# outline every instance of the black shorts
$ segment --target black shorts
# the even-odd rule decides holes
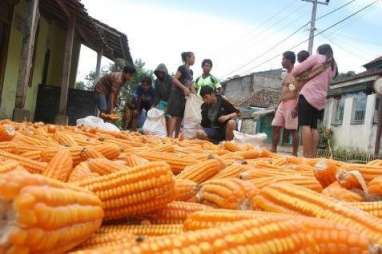
[[[317,129],[318,125],[318,120],[322,120],[323,114],[323,110],[319,110],[314,107],[310,104],[307,101],[303,95],[299,95],[298,108],[298,117],[299,127],[305,126],[309,126],[313,129]]]

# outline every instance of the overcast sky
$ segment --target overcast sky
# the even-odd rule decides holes
[[[312,4],[298,0],[270,0],[266,1],[238,0],[234,1],[206,0],[82,0],[90,15],[126,34],[133,59],[141,59],[146,63],[146,67],[152,69],[162,62],[166,64],[171,72],[175,72],[177,67],[181,64],[180,53],[184,51],[195,51],[197,62],[193,68],[196,75],[200,75],[200,62],[205,58],[211,58],[214,62],[214,73],[220,80],[230,76],[280,67],[281,53],[300,43],[308,38],[308,31],[306,27],[286,41],[285,38],[295,31],[310,19],[311,8]],[[341,72],[345,72],[350,70],[363,71],[362,64],[382,55],[382,1],[372,7],[317,37],[315,43],[315,47],[322,43],[329,43],[333,45],[335,56]],[[373,1],[374,0],[355,0],[343,9],[319,20],[317,24],[318,32],[335,23]],[[82,46],[77,80],[82,80],[90,71],[95,69],[96,61],[96,53]],[[323,15],[350,1],[346,0],[331,0],[329,6],[319,5],[318,17]],[[307,42],[293,50],[298,51],[307,48]],[[111,62],[103,57],[103,66]],[[272,47],[281,41],[280,46]]]

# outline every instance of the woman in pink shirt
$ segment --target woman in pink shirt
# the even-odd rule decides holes
[[[312,158],[316,156],[319,139],[319,134],[317,128],[318,121],[321,117],[325,107],[327,94],[330,83],[337,73],[337,66],[333,55],[333,51],[330,45],[325,44],[318,47],[317,54],[311,56],[302,63],[296,66],[292,72],[292,76],[296,77],[304,73],[304,72],[325,66],[324,70],[305,83],[302,87],[297,87],[300,91],[298,104],[297,108],[298,108],[299,125],[302,129],[303,157]]]

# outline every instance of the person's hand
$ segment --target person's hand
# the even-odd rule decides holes
[[[191,93],[190,89],[187,87],[186,88],[185,86],[184,91],[185,96],[189,96]]]
[[[230,119],[229,115],[224,115],[220,117],[219,117],[218,121],[222,123],[224,123]]]

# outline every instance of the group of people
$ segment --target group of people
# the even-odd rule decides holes
[[[213,142],[217,142],[233,139],[233,132],[236,128],[236,119],[239,114],[239,112],[228,100],[221,96],[221,85],[218,79],[211,74],[211,70],[213,66],[212,60],[206,59],[202,61],[202,75],[194,81],[192,67],[195,62],[195,56],[193,52],[182,52],[181,57],[183,64],[179,66],[175,75],[171,77],[164,63],[158,65],[154,72],[156,79],[153,86],[151,77],[146,76],[141,80],[139,85],[134,93],[133,100],[126,104],[124,118],[127,128],[131,129],[135,129],[143,124],[144,115],[153,107],[157,108],[165,112],[167,133],[169,137],[178,137],[180,133],[183,118],[185,110],[187,97],[192,94],[201,97],[204,103],[201,106],[201,120],[200,124],[202,128],[195,133],[196,138],[207,139]],[[95,87],[95,93],[97,106],[100,112],[108,114],[112,112],[117,105],[117,98],[120,89],[127,81],[131,80],[136,71],[135,68],[127,66],[121,71],[123,72],[107,74],[98,81]]]
[[[233,133],[236,128],[236,119],[240,113],[228,100],[221,95],[221,83],[210,73],[214,63],[209,59],[202,60],[202,66],[203,74],[194,81],[192,67],[195,62],[195,56],[193,52],[182,52],[181,57],[183,63],[177,70],[175,75],[171,77],[164,63],[159,65],[154,72],[156,79],[153,87],[151,77],[144,77],[135,92],[133,101],[126,106],[127,110],[124,118],[135,119],[145,112],[155,107],[165,112],[167,133],[169,137],[178,137],[180,132],[186,104],[187,97],[192,94],[200,96],[204,102],[201,107],[201,125],[203,129],[197,131],[196,137],[200,139],[207,139],[214,142],[233,139]],[[281,129],[285,129],[292,136],[293,154],[297,156],[299,144],[298,130],[301,129],[303,150],[304,157],[312,157],[316,155],[319,139],[319,134],[317,129],[318,121],[322,118],[329,85],[338,72],[331,45],[325,44],[318,47],[316,54],[311,55],[306,51],[301,51],[297,55],[290,51],[284,53],[282,59],[282,65],[286,72],[283,76],[280,101],[277,107],[272,124],[272,151],[277,153],[277,147],[280,141]],[[127,81],[131,80],[136,71],[134,67],[126,66],[122,72],[108,74],[100,79],[95,86],[95,94],[99,110],[104,113],[110,113],[117,105],[117,98],[120,89]],[[137,126],[127,126],[133,129]]]
[[[292,135],[293,154],[297,156],[299,144],[298,131],[301,127],[301,133],[304,157],[311,158],[316,156],[319,139],[319,133],[317,129],[319,120],[322,120],[328,89],[332,79],[338,74],[338,70],[331,45],[325,44],[318,47],[317,53],[310,56],[307,51],[300,51],[297,56],[298,64],[295,66],[296,56],[294,52],[288,51],[283,54],[282,63],[283,68],[287,71],[283,78],[280,102],[278,104],[272,124],[272,151],[277,153],[277,147],[280,141],[280,135],[282,127]]]

